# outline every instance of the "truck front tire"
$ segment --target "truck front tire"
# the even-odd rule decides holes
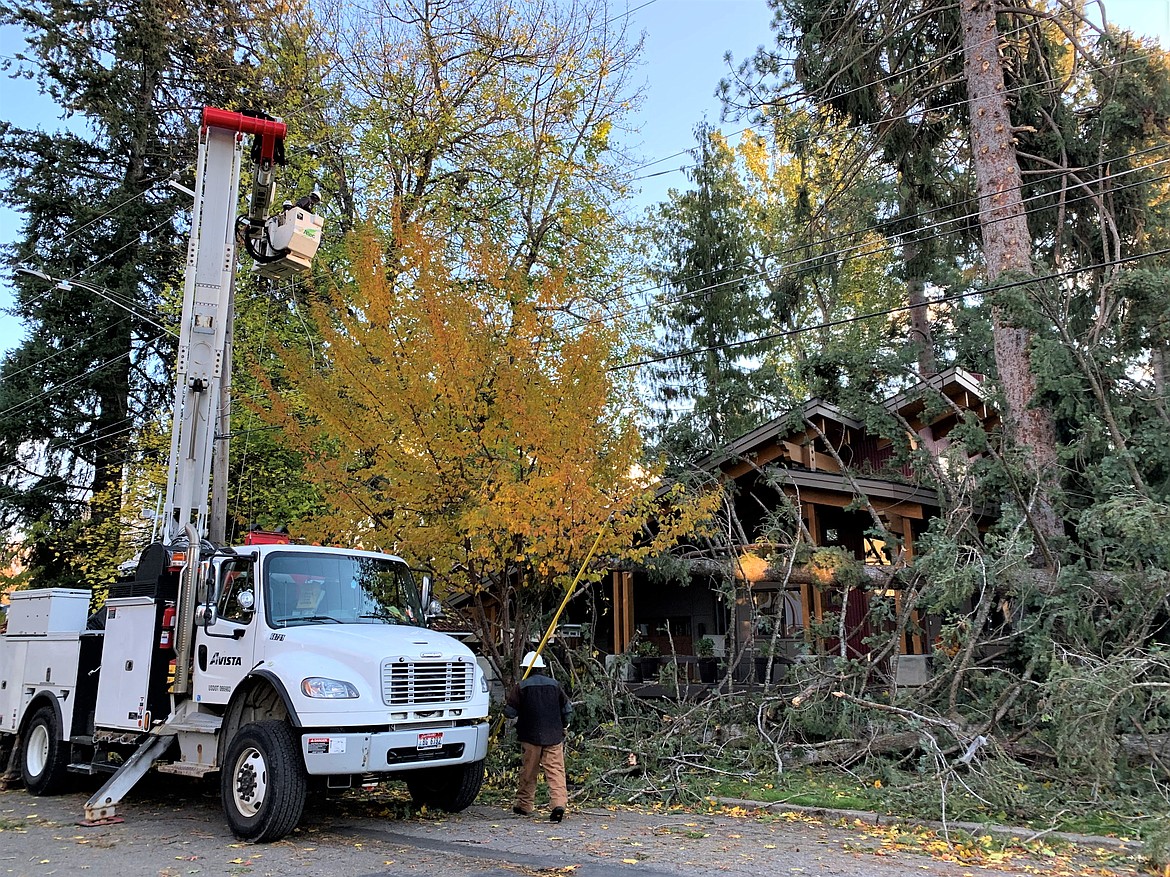
[[[228,747],[221,771],[221,796],[226,818],[233,833],[242,840],[264,842],[279,840],[293,830],[300,820],[306,799],[308,783],[295,737],[286,722],[271,720],[243,726]]]
[[[407,773],[406,782],[414,804],[433,807],[454,813],[462,811],[473,803],[481,788],[484,776],[484,759],[471,763],[413,771]]]
[[[67,767],[67,752],[62,740],[57,714],[51,706],[43,705],[35,712],[25,730],[21,757],[22,779],[27,791],[36,796],[55,794],[62,790],[65,783]]]

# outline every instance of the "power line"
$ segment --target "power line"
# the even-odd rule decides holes
[[[62,244],[90,226],[110,216],[124,207],[140,198],[144,198],[147,193],[151,189],[145,188],[141,191],[128,197],[120,203],[112,207],[104,213],[73,229],[62,236],[61,240]],[[155,181],[152,185],[161,181]]]
[[[1139,150],[1122,156],[1102,161],[1097,164],[1074,169],[1072,168],[1054,169],[1050,172],[1050,178],[1059,178],[1074,170],[1082,170],[1092,167],[1136,157],[1166,148],[1167,144],[1159,144],[1143,150]],[[953,208],[953,204],[915,213],[904,217],[897,217],[898,221],[906,221],[912,219],[921,219],[934,213]],[[832,240],[860,233],[866,230],[874,230],[887,226],[892,220],[888,220],[881,223],[869,226],[864,229],[843,233],[827,240]],[[1045,181],[1034,177],[1026,182],[1022,182],[1016,186],[1003,191],[1018,191],[1030,186],[1034,186]],[[661,288],[664,284],[657,284],[623,295],[618,298],[625,298],[639,293]],[[877,178],[876,182],[893,182],[897,177],[897,171]],[[679,282],[703,276],[699,274],[683,278]],[[966,203],[977,199],[978,196],[972,196],[961,203]],[[728,267],[734,268],[751,263],[745,262]],[[1110,178],[1106,176],[1097,180]]]
[[[5,375],[5,377],[11,377],[26,371],[43,366],[56,357],[85,343],[115,327],[122,325],[127,320],[123,319],[112,324],[102,332],[96,333],[78,341],[69,347],[49,354],[36,361],[31,363],[16,371]],[[99,291],[94,285],[78,281],[77,286],[94,293],[127,311],[132,315],[174,337],[179,337],[173,330],[147,317],[124,304]],[[142,347],[145,348],[159,340],[164,336],[160,335],[142,342]],[[64,291],[72,290],[72,282],[67,288],[55,287]],[[133,350],[125,352],[122,356],[131,355]],[[101,368],[110,363],[106,363],[96,368]],[[8,412],[0,411],[0,416]]]
[[[773,270],[762,270],[686,292],[682,295],[582,322],[579,326],[603,322],[714,291],[722,287],[768,277],[780,270],[789,269],[828,259],[839,261],[846,255],[875,255],[897,249],[901,245],[893,243],[857,253],[864,245],[860,243],[805,258]],[[957,203],[938,207],[874,224],[818,240],[799,243],[763,254],[755,261],[772,259],[791,253],[880,231],[895,222],[925,219],[936,213],[980,201],[980,196],[974,195]],[[1106,174],[1083,182],[1078,188],[1084,188],[1169,163],[1170,158],[1162,158],[1149,163]],[[701,272],[681,278],[677,281],[644,286],[608,300],[610,302],[629,298],[668,286],[678,286],[712,272]],[[980,210],[976,209],[968,213],[944,219],[924,240],[934,240],[942,237],[944,227],[978,218]],[[1076,203],[1137,186],[1144,186],[1167,178],[1159,176],[1112,189],[1107,193],[1088,193],[1065,200],[1065,204]],[[1003,191],[1018,191],[1060,178],[1069,172],[1065,169],[1057,169],[1043,179],[1034,178]],[[1166,149],[1170,144],[1159,145],[1100,162],[1108,164]],[[1024,203],[1053,197],[1052,192],[1041,192],[1022,199]],[[732,270],[752,265],[753,260],[732,264],[720,270]]]
[[[921,305],[907,305],[895,306],[849,317],[824,322],[816,325],[782,330],[747,339],[700,347],[610,367],[608,371],[621,371],[709,352],[720,351],[837,327],[910,310]],[[927,307],[961,300],[970,297],[992,293],[1040,282],[1065,278],[1092,271],[1170,254],[1170,247],[1159,250],[1102,262],[1087,266],[1032,277],[999,285],[939,297],[924,303]]]
[[[851,255],[859,257],[873,256],[897,250],[902,245],[893,242],[863,250],[863,243],[819,254],[786,264],[772,270],[764,269],[729,280],[717,283],[673,297],[633,307],[618,314],[593,319],[578,326],[609,321],[636,313],[702,296],[726,286],[761,279],[769,279],[791,269],[829,261],[838,264]],[[1110,195],[1128,189],[1170,179],[1170,174],[1151,178],[1110,189]],[[1063,203],[1071,204],[1096,198],[1096,194],[1090,193],[1068,199]],[[935,240],[943,236],[942,230],[918,239],[922,241]],[[794,245],[788,251],[805,249],[822,242],[813,241],[806,245]],[[977,213],[955,218],[947,222],[955,222],[977,217]],[[1025,202],[1034,198],[1049,197],[1049,192],[1023,199]],[[1005,221],[1010,217],[988,220],[987,225]],[[774,252],[761,257],[765,259],[775,257]],[[1169,157],[1154,164],[1170,162]]]
[[[899,114],[837,128],[832,133],[857,132],[906,118],[910,113],[906,112]],[[1050,78],[1021,84],[1012,88],[1004,90],[1004,94],[1015,94],[1024,92],[1042,85],[1051,85],[1064,80],[1063,78],[1051,77]],[[676,157],[692,154],[695,146],[657,159],[631,169],[631,173]],[[1149,60],[1141,56],[1130,58],[1095,67],[1096,71],[1106,71],[1116,69],[1128,64]],[[683,172],[698,165],[690,164],[646,175],[631,177],[631,182],[677,172]],[[967,99],[925,108],[922,113],[934,112],[961,107],[967,105]],[[814,100],[810,94],[795,95],[791,103]],[[811,142],[814,138],[810,136],[789,141],[790,146]],[[752,130],[750,126],[725,136],[729,139],[738,137]],[[845,92],[839,96],[844,96],[868,85]],[[760,106],[772,106],[772,104],[764,104]]]
[[[50,361],[86,343],[116,327],[120,326],[129,319],[125,317],[108,327],[76,341],[67,347],[55,351],[17,370],[5,373],[4,377],[9,380],[29,370],[45,365]]]
[[[608,25],[620,19],[627,19],[634,13],[654,4],[658,0],[647,0],[641,4],[607,20],[601,24],[590,30],[596,30]]]
[[[891,73],[885,76],[833,95],[834,99],[842,98],[872,87],[910,74],[918,70],[932,67],[943,61],[962,55],[964,49],[960,47],[895,73]],[[750,108],[772,107],[777,108],[784,108],[786,104],[794,104],[811,99],[811,95],[799,93],[754,105]],[[632,169],[632,173],[676,157],[689,154],[691,150],[687,149],[647,162]],[[1026,25],[998,35],[997,40],[1028,29]],[[904,117],[904,113],[892,119],[878,120],[862,124],[870,126]],[[741,135],[751,128],[746,128],[727,136],[732,137]],[[988,42],[992,38],[987,38],[981,42]],[[933,108],[930,109],[944,109],[948,107]]]
[[[27,398],[1,411],[0,416],[8,416],[52,395],[66,389],[121,360],[133,356],[134,350],[127,350],[74,377],[61,382],[53,387],[44,389],[39,394]],[[164,336],[159,335],[145,342],[147,344],[156,342]]]

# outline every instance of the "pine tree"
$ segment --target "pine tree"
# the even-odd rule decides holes
[[[659,206],[652,222],[652,235],[660,251],[657,273],[662,283],[659,347],[666,359],[655,374],[659,445],[668,456],[676,459],[718,447],[758,424],[769,408],[762,404],[768,393],[750,359],[755,349],[741,343],[765,326],[760,284],[753,270],[746,196],[735,172],[734,157],[722,140],[704,125],[696,129],[695,166],[689,172],[693,187],[685,192],[670,191],[669,201]]]

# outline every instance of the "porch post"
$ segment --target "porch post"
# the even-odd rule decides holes
[[[632,592],[632,573],[624,571],[612,571],[612,599],[614,616],[614,637],[613,648],[614,654],[621,654],[626,651],[633,636],[634,626],[634,610]]]

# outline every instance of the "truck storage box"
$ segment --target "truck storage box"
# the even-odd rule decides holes
[[[58,632],[79,632],[86,628],[91,593],[87,590],[54,588],[15,592],[10,595],[11,604],[9,609],[7,634],[11,636],[30,635],[42,635]]]
[[[0,670],[0,730],[15,731],[34,692],[43,690],[51,692],[61,703],[71,703],[71,696],[75,688],[80,635],[76,632],[46,634],[35,638],[7,640],[0,658],[4,663]],[[63,732],[69,734],[71,715],[65,714]]]
[[[173,652],[157,648],[158,617],[161,610],[153,600],[143,597],[107,599],[107,616],[102,658],[102,667],[98,682],[94,724],[100,729],[149,730],[153,718],[165,719],[169,703],[165,690],[166,669]],[[163,687],[159,698],[160,672]]]
[[[15,732],[21,716],[23,672],[28,646],[28,640],[10,639],[6,637],[0,637],[0,731]]]

